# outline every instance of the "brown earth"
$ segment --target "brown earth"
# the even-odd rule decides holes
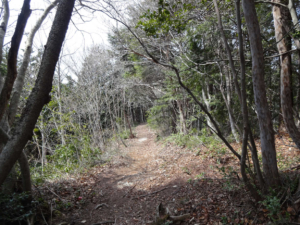
[[[44,193],[48,198],[48,202],[53,210],[49,224],[95,224],[129,224],[153,224],[157,216],[157,208],[160,203],[169,210],[171,215],[176,216],[191,214],[184,220],[173,224],[191,224],[195,225],[204,224],[266,224],[268,211],[251,199],[240,178],[238,171],[239,165],[238,161],[227,152],[216,150],[212,151],[202,146],[192,150],[167,144],[156,142],[156,134],[145,125],[136,126],[136,138],[126,140],[127,149],[122,145],[120,154],[109,163],[104,166],[98,166],[92,169],[88,173],[57,183],[48,183]],[[171,224],[170,220],[160,224]],[[293,148],[291,154],[297,154]],[[238,143],[234,147],[239,148]]]

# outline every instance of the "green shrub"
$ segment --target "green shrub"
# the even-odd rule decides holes
[[[173,143],[178,146],[182,147],[186,147],[190,149],[194,148],[198,146],[202,143],[198,136],[191,134],[183,135],[185,134],[179,133],[175,133],[177,134],[172,134],[166,138],[165,137],[165,142],[169,142]]]
[[[0,193],[0,224],[7,223],[18,222],[26,220],[26,219],[35,214],[37,203],[36,201],[30,200],[30,195],[26,193],[14,193],[10,195],[4,194],[5,193]]]
[[[70,139],[66,145],[58,145],[53,155],[47,156],[48,162],[42,169],[41,163],[37,165],[39,166],[31,167],[31,171],[32,177],[34,182],[38,183],[43,183],[45,179],[52,179],[61,176],[66,173],[80,172],[94,165],[94,162],[100,159],[102,152],[99,148],[92,148],[90,137],[86,135],[78,139],[74,138]]]
[[[120,137],[123,139],[128,139],[130,136],[130,130],[123,130],[123,131],[119,133]]]

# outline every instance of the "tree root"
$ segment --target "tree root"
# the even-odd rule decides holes
[[[171,216],[168,208],[164,208],[162,204],[163,203],[160,203],[157,208],[157,215],[158,215],[155,221],[156,222],[151,223],[151,225],[161,225],[165,223],[167,220],[175,222],[179,221],[183,221],[189,218],[190,217],[190,213],[178,216]]]

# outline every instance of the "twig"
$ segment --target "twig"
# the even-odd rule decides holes
[[[46,225],[48,225],[48,224],[41,209],[42,208],[39,208],[41,213],[41,215]],[[52,220],[51,219],[51,221],[52,221]]]
[[[105,203],[101,203],[103,204],[98,204],[95,208],[95,210],[103,206],[106,206],[108,209],[109,206]]]
[[[56,196],[62,201],[68,201],[64,199],[63,199],[49,188],[46,186],[45,186],[50,192]]]
[[[132,199],[137,199],[143,197],[149,196],[150,195],[155,194],[164,190],[170,187],[166,187],[162,189],[148,194],[142,195],[134,198]]]
[[[136,187],[137,183],[129,190],[129,191],[122,196],[124,198],[126,196]]]

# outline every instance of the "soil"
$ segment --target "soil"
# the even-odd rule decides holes
[[[238,160],[229,153],[220,154],[217,150],[213,152],[209,150],[203,145],[193,150],[156,141],[157,135],[146,125],[140,125],[135,128],[136,138],[126,140],[127,148],[120,145],[120,154],[107,164],[94,167],[85,174],[57,183],[48,183],[43,194],[49,196],[48,201],[51,206],[52,211],[50,224],[86,224],[90,225],[103,224],[134,225],[155,224],[158,212],[158,207],[161,203],[171,216],[190,215],[185,219],[172,224],[191,224],[195,225],[206,224],[266,224],[268,220],[268,210],[258,204],[250,197],[241,180],[238,172],[239,164]],[[289,154],[297,154],[293,148]],[[167,219],[163,224],[171,224]],[[239,144],[234,144],[237,149]]]

